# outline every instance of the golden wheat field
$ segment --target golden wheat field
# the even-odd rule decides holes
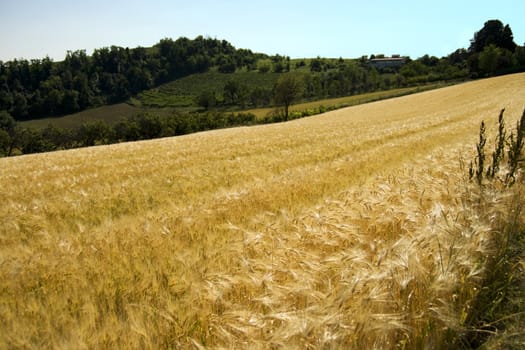
[[[469,184],[460,163],[473,157],[481,119],[494,126],[501,108],[506,108],[507,125],[513,125],[523,110],[525,101],[525,73],[473,82],[349,108],[285,123],[219,130],[179,137],[0,159],[0,348],[62,348],[67,349],[134,348],[337,349],[439,348],[452,331],[462,328],[483,273],[485,257],[490,254],[491,216],[481,217],[463,200]]]

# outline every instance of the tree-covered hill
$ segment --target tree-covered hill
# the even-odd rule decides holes
[[[28,60],[22,59],[0,63],[0,110],[6,111],[17,120],[35,119],[70,114],[92,107],[127,101],[132,97],[138,97],[133,100],[147,106],[187,106],[207,108],[214,105],[239,106],[268,106],[274,102],[273,89],[279,74],[292,71],[302,71],[304,80],[302,98],[308,100],[344,96],[385,89],[406,87],[429,82],[474,78],[521,71],[525,66],[525,47],[515,44],[510,26],[498,20],[489,20],[474,36],[468,49],[459,49],[445,57],[439,58],[426,55],[414,60],[406,57],[402,66],[392,67],[375,67],[370,65],[368,55],[355,59],[327,59],[319,57],[311,59],[293,60],[286,56],[255,53],[248,49],[237,49],[226,41],[199,36],[195,38],[163,39],[151,48],[125,48],[114,46],[97,49],[89,57],[84,50],[68,52],[64,61],[55,62],[48,58]],[[196,74],[207,73],[205,77],[196,78]],[[208,79],[203,86],[201,78]],[[371,55],[377,58],[385,55]],[[179,80],[190,76],[194,78]]]
[[[24,59],[7,62],[0,62],[0,110],[6,110],[17,120],[32,119],[73,113],[91,107],[123,101],[140,92],[170,81],[196,73],[206,72],[210,67],[217,67],[220,72],[228,73],[242,67],[252,67],[261,58],[268,57],[263,54],[256,54],[249,50],[235,48],[227,41],[208,38],[200,36],[192,40],[187,38],[171,39],[164,39],[151,48],[138,47],[133,49],[114,46],[95,50],[89,57],[84,50],[68,52],[64,61],[54,63],[49,57],[29,61]]]

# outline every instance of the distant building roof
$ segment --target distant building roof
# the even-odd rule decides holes
[[[378,68],[393,67],[398,67],[403,66],[406,62],[406,57],[402,57],[399,55],[392,55],[392,57],[374,58],[369,60],[369,64],[374,67]]]

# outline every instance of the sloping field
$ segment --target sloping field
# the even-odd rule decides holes
[[[484,268],[484,258],[489,252],[490,218],[479,218],[463,200],[466,184],[460,158],[471,159],[481,119],[495,121],[500,109],[506,107],[507,125],[513,125],[523,109],[525,98],[525,73],[469,83],[340,110],[287,123],[214,131],[174,138],[0,159],[0,348],[311,348],[439,348],[464,323]]]
[[[118,104],[110,105],[88,109],[84,111],[60,117],[50,118],[36,119],[20,122],[23,126],[43,129],[50,125],[57,127],[69,129],[77,127],[83,123],[102,120],[110,124],[114,124],[124,118],[129,117],[142,111],[143,110],[125,103],[120,103]]]
[[[89,123],[97,121],[103,121],[110,125],[114,125],[121,120],[130,118],[135,115],[140,113],[151,112],[161,116],[171,113],[171,110],[150,107],[148,108],[137,107],[126,103],[118,103],[120,104],[108,105],[89,109],[72,114],[60,117],[28,120],[20,122],[22,126],[31,128],[44,129],[50,125],[61,128],[68,129],[72,129],[77,128],[84,123]]]

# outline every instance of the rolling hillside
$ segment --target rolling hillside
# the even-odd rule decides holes
[[[19,122],[22,126],[39,129],[44,129],[50,125],[61,128],[68,129],[74,129],[85,123],[97,121],[104,121],[109,125],[113,125],[121,120],[130,118],[141,113],[149,113],[160,116],[169,115],[181,110],[181,108],[165,107],[152,107],[153,102],[146,103],[145,107],[140,100],[135,100],[136,105],[129,103],[123,103],[99,107],[60,117],[37,119]],[[361,94],[344,97],[326,99],[309,102],[298,103],[291,106],[291,112],[306,112],[310,110],[314,111],[321,106],[331,109],[341,108],[343,106],[349,106],[406,95],[436,88],[443,87],[444,83],[438,83],[421,86],[395,89]],[[177,101],[182,97],[179,95],[170,95],[171,89],[179,88],[178,85],[173,83],[162,87],[156,91],[150,90],[144,93],[141,98],[149,94],[155,98],[163,101],[158,105],[169,104],[169,100]],[[273,107],[246,109],[237,111],[237,113],[251,113],[255,115],[258,120],[262,120],[276,111],[279,107]],[[207,80],[194,77],[190,77],[193,79],[198,79],[201,87],[206,84]],[[203,109],[194,106],[185,111]],[[189,99],[194,99],[194,96],[190,96]],[[168,100],[163,100],[163,96]]]
[[[464,331],[493,247],[491,243],[492,221],[506,198],[495,200],[482,217],[464,198],[470,187],[460,163],[472,159],[482,119],[492,131],[501,108],[506,108],[507,124],[512,126],[523,111],[525,98],[525,73],[467,83],[397,98],[356,106],[285,123],[219,130],[172,138],[0,159],[0,330],[0,348],[298,348],[441,348]]]

